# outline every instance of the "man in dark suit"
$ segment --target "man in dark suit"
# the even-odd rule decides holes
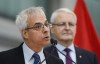
[[[44,11],[43,12],[42,7],[30,7],[30,8],[23,10],[17,17],[16,21],[16,25],[18,26],[24,41],[24,43],[22,43],[19,47],[6,51],[0,52],[0,64],[63,64],[63,61],[46,52],[43,48],[47,45],[49,44],[50,40],[50,32],[49,25],[46,18]]]
[[[82,49],[75,46],[73,42],[74,42],[74,38],[76,33],[77,20],[76,16],[73,11],[70,10],[66,8],[63,8],[59,9],[55,11],[54,12],[51,17],[51,21],[50,19],[52,25],[51,30],[52,36],[53,36],[55,40],[50,42],[54,44],[48,47],[44,49],[46,50],[46,51],[59,58],[63,60],[64,64],[98,64],[98,62],[95,54]],[[55,44],[57,43],[57,45],[53,45]]]

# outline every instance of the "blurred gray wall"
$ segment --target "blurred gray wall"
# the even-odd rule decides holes
[[[23,41],[22,39],[19,31],[15,24],[15,19],[17,14],[22,10],[29,7],[36,6],[41,6],[45,8],[46,10],[46,12],[48,20],[49,20],[51,14],[54,10],[59,8],[62,7],[66,7],[72,10],[74,10],[75,4],[76,4],[76,0],[0,0],[0,51],[7,50],[15,47],[21,44]],[[99,37],[100,37],[100,27],[99,29],[100,25],[99,26],[100,22],[100,0],[85,0],[87,7],[91,16],[97,32]]]

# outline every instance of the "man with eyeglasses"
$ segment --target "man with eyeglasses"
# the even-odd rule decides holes
[[[55,40],[52,41],[51,39],[51,43],[53,43],[53,45],[49,46],[50,47],[45,48],[47,52],[48,52],[57,57],[63,60],[64,64],[98,64],[97,59],[95,54],[79,48],[80,47],[75,46],[74,44],[74,40],[76,32],[77,20],[77,18],[73,11],[70,10],[66,8],[62,8],[58,9],[52,13],[54,14],[51,15],[51,17],[50,21],[52,25],[51,30],[52,35]],[[57,45],[54,44],[56,44],[57,42]]]
[[[29,8],[24,10],[20,13],[19,14],[16,19],[16,25],[18,26],[24,41],[24,43],[23,43],[18,47],[7,51],[1,52],[0,53],[0,64],[63,64],[63,61],[57,58],[52,55],[51,55],[44,50],[44,47],[49,44],[50,40],[50,33],[49,24],[46,18],[46,16],[42,8],[43,7],[31,7]]]

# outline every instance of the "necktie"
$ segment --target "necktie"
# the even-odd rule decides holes
[[[34,53],[33,56],[34,60],[35,59],[33,64],[41,64],[40,57],[37,53]]]
[[[68,48],[67,48],[63,50],[67,53],[66,58],[66,64],[72,64],[72,61],[70,60],[72,60],[70,56],[70,51],[72,51]]]

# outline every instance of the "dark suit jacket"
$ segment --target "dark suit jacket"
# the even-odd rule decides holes
[[[6,51],[0,52],[0,64],[25,64],[23,52],[22,47],[22,45],[19,46],[19,47]],[[44,51],[44,52],[46,59],[46,63],[49,64],[63,64],[63,61],[51,55]]]
[[[77,63],[75,64],[98,64],[98,62],[95,54],[92,53],[85,50],[81,49],[77,47],[75,47],[76,55],[76,59]],[[57,52],[57,49],[53,46],[52,45],[50,46],[45,48],[46,51],[59,58],[59,56]],[[80,58],[80,56],[81,56],[81,57]]]

